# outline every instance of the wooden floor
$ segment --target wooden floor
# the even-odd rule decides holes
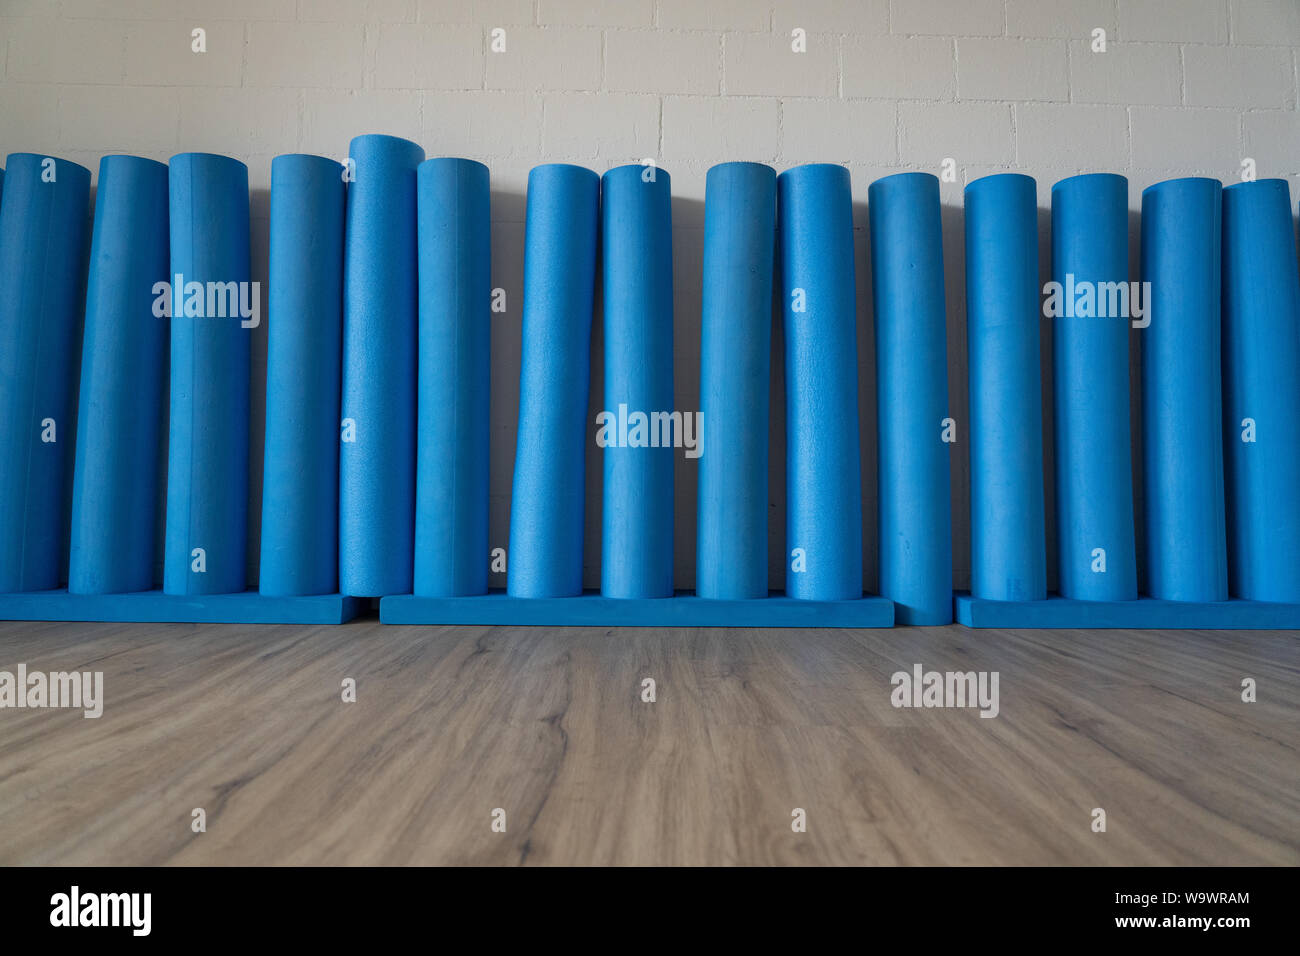
[[[0,623],[0,670],[103,670],[106,704],[101,720],[57,710],[0,710],[0,864],[1295,864],[1300,862],[1300,649],[1297,632],[970,631],[959,627],[881,630],[405,628],[365,621],[338,628]],[[982,720],[974,710],[894,709],[889,675],[919,663],[927,669],[1000,672],[1000,715]],[[1258,681],[1258,703],[1240,701],[1243,677]],[[791,832],[792,809],[807,811],[807,832]],[[341,681],[356,679],[357,703],[341,701]],[[191,832],[191,811],[205,808],[207,832]],[[657,683],[657,702],[641,702],[641,681]],[[1107,814],[1106,833],[1091,831],[1093,807]],[[506,833],[491,828],[496,808],[505,810]]]

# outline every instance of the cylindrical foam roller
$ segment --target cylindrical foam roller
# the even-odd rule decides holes
[[[1127,179],[1116,174],[1087,174],[1059,181],[1052,190],[1052,265],[1058,308],[1049,293],[1047,306],[1054,313],[1054,382],[1056,507],[1060,593],[1066,598],[1110,601],[1131,600],[1137,597],[1129,412],[1129,318],[1127,269],[1128,227]]]
[[[170,160],[170,253],[173,289],[170,366],[170,416],[163,590],[170,594],[217,594],[243,591],[246,585],[250,354],[251,322],[260,321],[258,295],[250,280],[250,235],[247,167],[232,158],[212,154],[186,153]]]
[[[965,233],[968,361],[970,411],[972,595],[977,598],[1007,601],[1030,601],[1046,599],[1046,574],[1039,324],[1041,320],[1038,266],[1036,183],[1030,176],[1000,173],[973,181],[965,190]]]
[[[698,458],[698,512],[696,590],[699,597],[719,599],[753,599],[767,596],[769,393],[776,202],[776,174],[770,166],[735,161],[711,167],[706,178],[703,266],[700,393],[701,417],[707,431],[707,451]]]
[[[41,155],[20,153],[7,158],[7,179],[0,219],[0,593],[54,589],[60,584],[67,524],[66,481],[73,454],[73,406],[77,324],[84,302],[90,172],[77,164]]]
[[[1185,178],[1154,184],[1143,192],[1141,226],[1141,278],[1149,292],[1145,317],[1150,323],[1141,334],[1143,439],[1148,592],[1152,597],[1183,602],[1218,602],[1228,598],[1222,432],[1221,364],[1221,183],[1209,178]]]
[[[593,171],[571,164],[538,165],[530,173],[527,195],[518,438],[512,491],[507,593],[520,597],[555,597],[580,595],[582,587],[585,449],[587,440],[586,416],[590,379],[590,343],[598,224],[599,178]]]
[[[845,167],[828,164],[810,164],[789,169],[778,177],[779,235],[785,339],[787,449],[786,594],[797,599],[852,600],[862,597],[862,544],[854,253],[850,175]]]
[[[603,176],[601,194],[605,377],[603,485],[601,592],[609,598],[671,598],[673,590],[673,444],[679,429],[673,427],[673,298],[670,176],[664,169],[630,164],[610,170]]]
[[[1295,236],[1287,181],[1274,179],[1231,185],[1223,191],[1223,384],[1226,500],[1230,590],[1235,597],[1269,602],[1300,602],[1300,278],[1297,274]]]
[[[950,465],[945,433],[955,426],[948,419],[945,301],[939,184],[934,175],[905,172],[875,181],[869,189],[868,204],[871,234],[877,383],[878,497],[880,593],[895,602],[896,622],[909,625],[941,625],[952,621],[952,587]]]
[[[435,157],[418,168],[419,309],[418,436],[414,568],[414,594],[432,597],[484,594],[488,588],[489,413],[490,409],[490,193],[488,168],[477,161]]]
[[[68,590],[73,593],[100,594],[150,590],[154,580],[156,511],[168,327],[169,277],[168,166],[148,159],[121,155],[104,157],[100,162],[87,292],[73,492]]]
[[[343,168],[335,159],[299,154],[276,156],[271,165],[266,413],[259,588],[262,594],[281,596],[334,593],[338,588],[338,472],[342,337],[342,284],[345,202]]]
[[[416,167],[425,159],[421,146],[385,134],[354,137],[349,150],[354,175],[348,190],[344,270],[344,316],[339,509],[340,591],[349,596],[372,596],[411,592],[413,577],[417,378],[417,323],[418,319]]]

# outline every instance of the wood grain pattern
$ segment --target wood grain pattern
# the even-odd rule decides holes
[[[1300,654],[1296,632],[969,631],[960,627],[882,630],[406,628],[363,621],[338,628],[9,623],[0,625],[0,669],[103,670],[106,702],[102,719],[56,710],[0,710],[0,863],[155,864],[1295,864],[1300,862]],[[998,670],[1001,715],[981,720],[974,710],[894,709],[889,676],[916,663],[938,670]],[[1257,679],[1259,703],[1241,702],[1240,681]],[[1091,808],[1106,808],[1108,832],[1091,832]],[[657,680],[658,702],[640,702],[642,678]],[[807,833],[790,831],[793,807],[808,811]],[[357,703],[339,700],[344,677],[357,680]],[[207,809],[207,833],[189,829],[194,807]],[[507,833],[491,832],[491,812],[506,809]]]

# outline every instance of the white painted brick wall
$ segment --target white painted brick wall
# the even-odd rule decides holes
[[[959,98],[969,100],[1067,101],[1069,96],[1067,44],[1061,40],[961,38],[957,40],[957,90]]]
[[[900,102],[899,108],[900,152],[902,162],[909,167],[923,169],[937,174],[944,159],[951,157],[959,164],[972,163],[991,165],[1013,163],[1016,157],[1011,104],[972,102],[944,103]]]
[[[1291,109],[1295,106],[1294,61],[1290,51],[1278,48],[1261,48],[1202,46],[1190,45],[1184,49],[1185,87],[1185,103],[1190,106]]]
[[[1115,0],[1006,0],[1006,32],[1010,36],[1076,39],[1089,36],[1094,28],[1104,28],[1109,35],[1114,35],[1117,17]]]
[[[897,162],[898,154],[896,139],[897,105],[887,101],[855,101],[799,98],[785,100],[782,109],[782,154],[788,163],[821,162],[864,162],[889,166]]]
[[[1153,105],[1178,105],[1182,103],[1182,87],[1181,50],[1177,45],[1134,42],[1109,45],[1105,56],[1091,52],[1091,40],[1077,40],[1070,43],[1071,101],[1080,104]]]
[[[944,184],[952,406],[959,422],[965,417],[960,197],[965,182],[992,172],[1015,169],[1037,177],[1043,206],[1054,181],[1077,172],[1107,170],[1129,175],[1131,208],[1139,208],[1141,188],[1162,178],[1198,173],[1233,181],[1248,155],[1263,176],[1284,176],[1300,187],[1300,0],[0,0],[0,151],[52,151],[93,168],[105,152],[133,152],[163,160],[183,149],[222,151],[248,162],[253,193],[255,275],[264,280],[269,167],[278,152],[307,151],[341,158],[358,132],[386,132],[418,140],[430,155],[466,155],[489,164],[493,180],[493,283],[508,290],[510,310],[496,325],[493,403],[492,541],[504,543],[514,441],[524,200],[529,167],[544,161],[578,161],[598,170],[654,156],[672,175],[674,191],[678,405],[688,409],[698,402],[699,252],[707,166],[730,159],[766,160],[779,168],[817,160],[846,162],[854,177],[863,355],[864,494],[875,495],[865,197],[871,179],[909,168],[937,172],[945,156],[957,163],[957,182]],[[694,467],[678,462],[679,584],[693,580]],[[960,445],[953,458],[956,582],[967,581],[967,461]],[[598,569],[599,527],[588,520],[588,567]],[[190,29],[207,30],[208,53],[190,53]],[[506,53],[489,52],[491,30],[506,30]],[[808,53],[790,52],[794,29],[806,31]],[[1106,30],[1107,52],[1091,50],[1095,28]],[[254,469],[260,468],[260,429],[254,428]],[[875,580],[874,548],[867,548],[867,578]],[[258,338],[254,358],[260,374],[266,344]],[[773,552],[782,537],[774,520]]]
[[[1228,41],[1228,0],[1205,0],[1201,2],[1189,2],[1185,0],[1119,0],[1119,33],[1122,39],[1137,41],[1143,40],[1198,43],[1224,43]]]
[[[954,42],[951,38],[882,36],[855,37],[846,36],[842,43],[842,94],[846,97],[857,97],[941,101],[952,100],[956,94],[956,61],[954,53]]]
[[[724,85],[726,93],[733,95],[800,96],[836,97],[839,89],[839,63],[837,38],[829,34],[809,34],[806,38],[806,54],[791,53],[792,40],[789,34],[747,33],[730,33],[724,39]]]
[[[285,22],[249,23],[245,46],[244,82],[249,86],[266,86],[351,89],[361,85],[365,74],[365,27],[355,23]],[[375,85],[380,85],[373,74],[368,78]]]
[[[486,62],[486,86],[490,89],[550,90],[597,90],[601,88],[603,35],[601,30],[582,28],[520,26],[506,31],[506,51],[488,56]]]
[[[651,90],[665,94],[694,94],[715,95],[720,92],[722,47],[719,37],[714,33],[659,30],[608,30],[605,35],[604,64],[604,89],[638,93]]]
[[[233,21],[215,21],[205,26],[209,53],[199,57],[191,51],[191,27],[186,21],[168,20],[138,20],[125,23],[125,69],[123,81],[126,85],[154,86],[237,87],[241,85],[243,70],[244,24]]]

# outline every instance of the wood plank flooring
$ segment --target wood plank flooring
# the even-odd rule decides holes
[[[880,630],[414,628],[383,626],[372,620],[339,627],[0,623],[0,670],[103,670],[106,702],[100,720],[67,710],[0,709],[0,864],[1297,864],[1300,860],[1300,639],[1296,632],[969,631],[960,627]],[[929,670],[999,671],[1000,714],[983,720],[974,709],[895,709],[889,675],[919,663]],[[1258,681],[1258,703],[1240,700],[1244,677]],[[341,681],[356,679],[357,702],[341,701]],[[792,832],[792,809],[806,810],[807,832]],[[1093,807],[1106,810],[1106,833],[1092,832]],[[642,679],[656,681],[657,701],[641,701]],[[206,810],[206,833],[190,829],[195,807]],[[506,833],[491,829],[497,808],[505,811]]]

